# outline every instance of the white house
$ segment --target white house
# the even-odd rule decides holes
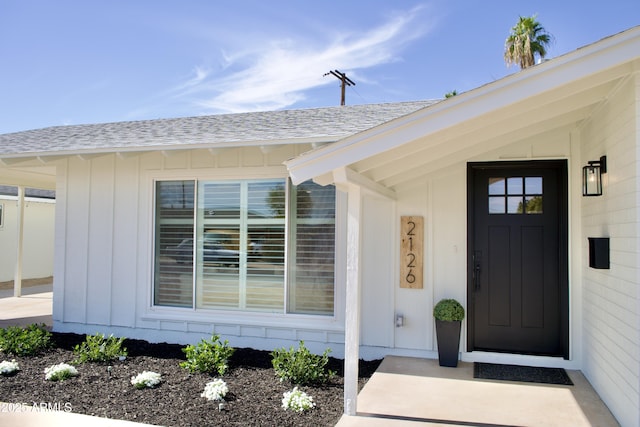
[[[100,331],[153,341],[192,342],[215,331],[234,345],[270,349],[303,341],[316,352],[331,347],[335,356],[345,356],[345,411],[356,412],[357,359],[390,354],[437,358],[432,308],[441,297],[460,299],[467,311],[460,350],[462,360],[563,367],[582,371],[622,425],[640,426],[640,303],[638,294],[640,242],[640,26],[446,100],[342,107],[46,128],[0,136],[0,178],[24,181],[48,178],[57,188],[53,318],[55,330],[88,333]],[[602,195],[583,197],[583,167],[601,160]]]

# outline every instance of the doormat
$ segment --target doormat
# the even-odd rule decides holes
[[[474,378],[483,379],[539,383],[563,385],[573,385],[573,383],[564,369],[560,368],[549,368],[525,366],[496,364],[476,362],[474,364]]]

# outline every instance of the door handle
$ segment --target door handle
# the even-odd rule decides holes
[[[480,280],[481,272],[481,251],[475,251],[473,257],[473,276],[474,290],[479,292],[481,284]]]

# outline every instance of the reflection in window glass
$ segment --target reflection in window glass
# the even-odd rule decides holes
[[[508,197],[507,200],[507,213],[511,214],[522,213],[524,209],[523,208],[523,201],[522,197],[518,196],[519,197]]]
[[[523,194],[523,189],[522,178],[520,177],[517,177],[513,178],[508,178],[507,180],[508,194],[513,195],[519,195]]]
[[[178,307],[327,315],[334,315],[335,207],[336,199],[335,186],[322,187],[309,181],[293,187],[284,178],[264,180],[204,181],[160,181],[156,183],[156,210],[155,221],[156,235],[154,305]],[[285,266],[285,252],[287,252],[289,265]]]
[[[192,264],[194,223],[193,218],[194,196],[195,192],[194,181],[165,181],[156,183],[155,218],[156,223],[155,236],[155,269],[154,304],[167,306],[188,307],[192,306],[193,269]]]
[[[525,193],[529,195],[538,195],[542,194],[542,177],[525,177]]]
[[[504,197],[490,197],[489,200],[489,213],[492,214],[504,214],[505,212],[505,201]]]
[[[294,279],[289,288],[288,311],[294,313],[329,315],[333,313],[334,301],[334,284],[335,278],[334,269],[335,247],[335,186],[321,186],[312,182],[306,182],[299,185],[291,195],[292,205],[291,234],[296,243],[292,245],[290,271]]]
[[[285,179],[263,181],[211,182],[204,181],[199,183],[198,226],[197,236],[203,235],[203,240],[199,239],[196,254],[196,308],[216,308],[257,311],[281,311],[284,306],[284,286],[283,263],[284,233]]]
[[[199,192],[200,200],[200,208],[204,210],[204,217],[220,219],[225,218],[239,218],[240,212],[239,204],[240,190],[240,183],[217,183],[215,184],[201,184]]]
[[[489,179],[489,214],[538,214],[543,212],[543,177],[493,177]]]
[[[505,193],[505,179],[503,178],[489,178],[489,195],[504,195]]]
[[[542,196],[527,196],[526,201],[526,213],[529,214],[538,214],[543,212],[542,201]]]

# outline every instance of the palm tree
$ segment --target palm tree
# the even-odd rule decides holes
[[[517,24],[511,29],[511,33],[506,40],[504,56],[507,66],[518,64],[522,70],[535,64],[535,57],[537,54],[540,58],[544,58],[546,54],[546,49],[550,42],[552,37],[536,19],[537,15],[527,17],[520,16]]]

